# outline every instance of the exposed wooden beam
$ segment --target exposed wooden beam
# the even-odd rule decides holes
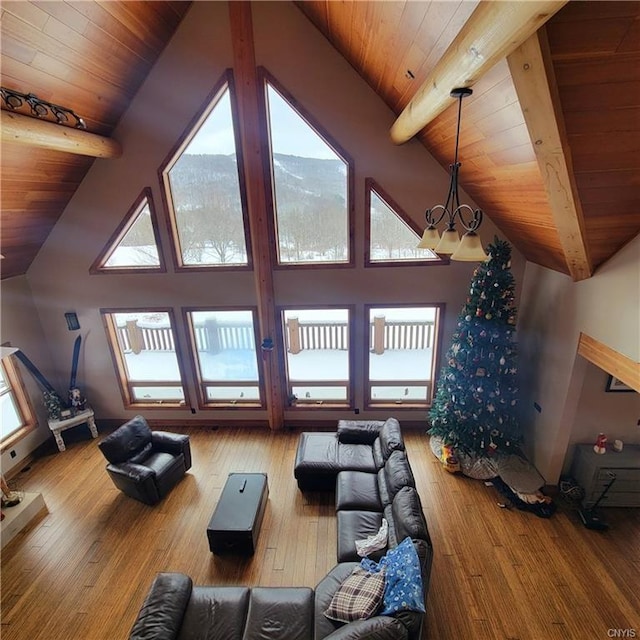
[[[274,291],[267,221],[266,184],[260,126],[260,101],[258,93],[259,87],[254,51],[251,3],[237,0],[229,2],[230,27],[233,45],[235,84],[237,96],[242,152],[247,193],[247,202],[251,235],[251,246],[258,303],[260,334],[262,340],[269,338],[277,345],[277,329]],[[265,379],[267,412],[269,425],[273,431],[284,427],[284,392],[275,349],[264,353],[263,368]]]
[[[4,110],[0,112],[0,126],[2,133],[2,141],[7,142],[34,146],[81,155],[103,158],[119,158],[122,153],[121,145],[115,140],[85,131],[9,111]]]
[[[573,172],[571,157],[546,35],[546,31],[543,27],[507,57],[511,74],[535,153],[569,271],[575,282],[591,277],[593,271],[586,240],[583,213]]]
[[[640,393],[640,363],[636,362],[624,355],[614,350],[588,335],[581,332],[578,347],[578,354]]]
[[[449,106],[453,100],[450,96],[451,90],[457,87],[471,87],[482,75],[526,40],[565,4],[568,0],[549,0],[514,2],[497,2],[493,0],[482,0],[437,64],[392,126],[390,139],[397,144],[406,142]]]

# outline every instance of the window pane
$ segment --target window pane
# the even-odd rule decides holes
[[[122,355],[125,371],[121,372],[131,386],[132,400],[137,402],[152,401],[170,401],[179,402],[184,401],[184,392],[175,347],[174,334],[169,313],[161,311],[149,311],[145,312],[126,312],[110,314],[117,334],[117,347]]]
[[[336,386],[305,386],[293,385],[292,392],[296,397],[296,401],[298,404],[306,402],[343,401],[347,401],[347,388]]]
[[[436,317],[437,309],[433,307],[399,307],[395,308],[371,308],[369,312],[369,330],[370,334],[369,355],[369,379],[370,383],[383,382],[386,384],[371,384],[371,402],[418,402],[425,403],[429,401],[436,330]]]
[[[234,402],[244,402],[249,401],[253,402],[260,401],[260,391],[258,386],[230,386],[218,387],[208,386],[206,390],[208,400],[219,402],[223,401]]]
[[[438,256],[430,250],[416,248],[420,238],[404,221],[375,191],[371,190],[370,195],[370,262],[430,260],[439,260]]]
[[[147,386],[133,386],[132,389],[134,400],[141,402],[148,401],[171,401],[175,402],[184,401],[184,393],[182,387],[171,387],[159,386],[155,387]]]
[[[371,390],[372,401],[393,401],[397,403],[408,402],[421,402],[423,403],[427,401],[427,394],[429,390],[429,386],[386,386],[372,385]]]
[[[234,131],[229,90],[226,88],[204,122],[182,154],[168,172],[170,192],[183,265],[190,266],[248,265],[239,177],[239,170],[236,153]]]
[[[283,312],[283,323],[285,330],[285,343],[287,347],[287,367],[289,394],[295,396],[299,402],[320,400],[345,402],[348,398],[349,368],[349,333],[348,329],[349,313],[347,309],[316,309],[314,310],[287,310]]]
[[[200,380],[205,383],[207,400],[236,402],[260,400],[258,384],[259,376],[253,313],[249,310],[235,310],[231,311],[209,310],[189,312],[188,317],[190,321],[195,342],[195,347]],[[254,384],[230,384],[248,382]],[[218,385],[212,384],[216,382],[222,383]]]
[[[130,228],[104,264],[104,268],[119,268],[160,266],[158,250],[155,240],[149,204],[145,201],[134,222]]]
[[[3,439],[9,435],[22,427],[22,421],[11,393],[7,392],[0,396],[0,414],[2,421],[0,429],[0,440]]]
[[[0,364],[0,443],[13,434],[21,436],[37,426],[36,418],[28,397],[23,389],[19,373],[12,361],[12,357],[6,357]]]
[[[279,262],[291,264],[326,262],[349,262],[348,206],[348,165],[327,143],[292,107],[271,85],[267,85],[267,91],[271,141],[273,185]]]

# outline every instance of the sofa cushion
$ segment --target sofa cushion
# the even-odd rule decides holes
[[[249,607],[243,640],[311,640],[313,636],[313,590],[307,587],[255,587],[250,590]]]
[[[425,612],[424,599],[424,594],[420,561],[411,538],[405,538],[397,547],[390,549],[378,564],[368,559],[363,559],[361,563],[362,568],[368,571],[386,573],[383,607],[379,615],[390,615],[403,611]]]
[[[337,475],[336,486],[336,510],[341,510],[348,509],[355,510],[382,511],[382,506],[379,498],[378,489],[377,474],[358,471],[342,471]]]
[[[389,456],[384,466],[384,470],[386,483],[386,488],[391,502],[400,489],[405,486],[415,487],[415,480],[407,458],[406,452],[401,450],[394,450]]]
[[[344,562],[336,565],[315,587],[315,629],[314,638],[326,640],[361,640],[365,637],[369,640],[406,640],[409,636],[407,626],[392,617],[376,616],[367,620],[355,621],[347,624],[343,624],[326,618],[323,614],[330,602],[334,593],[358,564],[354,562]]]
[[[386,461],[394,450],[404,450],[404,443],[398,421],[394,418],[388,418],[381,429],[379,436],[379,440],[382,458]]]
[[[294,475],[301,490],[333,490],[335,486],[335,478],[340,469],[338,458],[338,441],[335,433],[302,432],[299,437],[294,470]]]
[[[138,415],[121,426],[112,433],[105,437],[98,445],[107,460],[113,464],[117,464],[128,460],[144,449],[151,442],[152,438],[151,431],[144,417]]]
[[[323,640],[406,640],[410,637],[407,627],[399,620],[392,617],[378,615],[369,619],[356,621],[350,623],[343,626],[327,636],[323,636]]]
[[[178,640],[242,640],[243,631],[249,603],[249,588],[245,587],[221,586],[195,586],[188,604]]]
[[[324,614],[328,618],[339,621],[348,622],[369,618],[374,615],[382,603],[385,587],[384,571],[373,573],[365,570],[357,566],[335,592],[331,601]]]
[[[356,552],[355,541],[364,539],[371,535],[375,535],[381,527],[383,514],[379,512],[367,511],[342,510],[337,512],[338,547],[337,556],[339,562],[357,561],[361,559]],[[380,557],[384,554],[384,550],[373,553],[372,556],[376,558]]]
[[[158,640],[175,640],[178,636],[193,587],[191,578],[181,573],[159,573],[155,578],[135,621],[130,633],[129,640],[148,640],[152,638]]]
[[[415,488],[406,486],[399,490],[392,502],[391,508],[396,537],[399,542],[407,537],[429,541],[429,536],[419,496]]]
[[[358,566],[358,562],[343,562],[334,566],[315,587],[315,592],[314,638],[324,638],[336,629],[343,625],[341,623],[329,619],[324,616],[324,612],[328,607],[333,595],[347,577],[352,573],[353,569]]]
[[[338,446],[338,465],[340,470],[355,470],[369,472],[373,473],[377,471],[373,457],[372,446],[364,444],[358,444],[340,443]]]
[[[354,443],[367,444],[371,445],[377,437],[384,422],[380,421],[350,420],[339,420],[337,431],[339,441],[345,443]]]

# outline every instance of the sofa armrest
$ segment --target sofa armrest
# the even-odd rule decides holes
[[[156,475],[153,469],[137,463],[125,462],[117,465],[111,464],[107,465],[106,469],[115,486],[127,495],[146,504],[151,505],[155,504],[161,500],[156,481]]]
[[[339,441],[344,443],[359,444],[373,444],[374,440],[378,437],[380,430],[385,423],[382,421],[368,420],[346,420],[342,419],[338,421],[337,433]]]
[[[349,623],[337,629],[322,639],[324,640],[408,640],[408,629],[398,620],[394,618],[386,616],[375,616],[365,620],[360,620]]]
[[[135,482],[144,482],[151,478],[155,478],[155,473],[153,469],[138,463],[126,462],[118,464],[107,464],[107,470],[112,476],[122,478],[120,479]]]
[[[183,454],[185,459],[185,470],[189,469],[192,465],[189,435],[172,433],[164,431],[152,431],[152,440],[153,446],[159,450],[176,455]]]
[[[174,640],[178,637],[185,611],[191,595],[192,587],[192,581],[190,577],[179,573],[159,573],[155,578],[135,621],[129,636],[129,640]]]

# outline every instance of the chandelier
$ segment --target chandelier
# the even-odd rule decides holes
[[[483,248],[481,240],[477,232],[482,222],[483,214],[482,209],[474,209],[466,204],[460,204],[458,189],[458,175],[461,164],[458,160],[458,155],[462,99],[472,94],[472,90],[468,88],[456,88],[451,91],[450,96],[458,99],[458,111],[454,163],[450,165],[451,173],[450,183],[446,201],[444,205],[438,204],[428,209],[425,213],[427,225],[417,248],[430,249],[439,254],[450,255],[452,260],[476,262],[474,261],[485,261],[488,257]],[[436,227],[446,217],[447,228],[441,236]],[[461,240],[456,227],[456,218],[465,232]]]

